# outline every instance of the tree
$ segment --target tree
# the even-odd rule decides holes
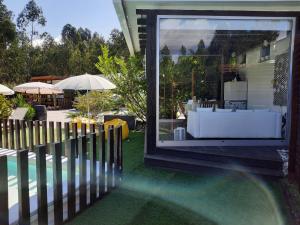
[[[144,122],[146,121],[146,84],[144,70],[143,61],[142,57],[138,55],[134,56],[130,56],[125,62],[124,58],[116,56],[110,56],[109,50],[108,46],[101,46],[102,54],[98,58],[98,62],[95,64],[99,71],[109,78],[116,86],[116,89],[114,89],[115,94],[119,95],[122,101],[130,112],[136,115],[140,119]]]
[[[71,43],[76,45],[77,43],[78,45],[79,39],[79,35],[78,37],[77,29],[70,24],[66,24],[63,28],[61,33],[63,42],[66,43],[71,42]]]
[[[12,21],[12,14],[3,3],[3,0],[0,0],[0,49],[5,49],[9,43],[13,42],[15,40],[16,36],[16,30],[15,25]]]
[[[25,32],[27,31],[28,26],[30,26],[30,32],[29,32],[31,47],[33,44],[33,39],[34,37],[39,35],[39,33],[36,29],[35,27],[36,25],[45,26],[46,24],[46,19],[43,14],[42,8],[38,6],[34,0],[30,0],[22,11],[19,15],[17,19],[17,24],[18,28]]]
[[[128,50],[125,38],[122,32],[117,29],[113,29],[110,34],[110,37],[107,44],[108,44],[110,54],[115,56],[128,58],[129,56],[129,50]]]

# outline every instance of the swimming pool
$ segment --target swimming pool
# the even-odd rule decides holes
[[[9,202],[9,218],[10,224],[16,224],[18,220],[19,215],[18,214],[18,191],[17,168],[17,156],[8,156],[8,180]],[[29,186],[30,206],[30,210],[31,214],[35,214],[37,207],[37,192],[36,171],[36,167],[35,160],[36,159],[32,158],[28,160],[28,168]],[[53,172],[52,163],[48,159],[46,167],[47,185],[47,189],[48,203],[51,203],[53,200]],[[63,188],[63,194],[67,194],[67,184],[66,186],[67,179],[66,160],[64,160],[62,167],[63,168],[62,172]],[[76,175],[79,173],[76,171]]]

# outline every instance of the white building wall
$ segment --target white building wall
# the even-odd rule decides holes
[[[275,41],[270,44],[271,47],[270,52],[270,60],[262,62],[260,62],[260,54],[261,48],[260,46],[251,50],[246,53],[246,66],[240,70],[241,76],[247,80],[248,84],[248,108],[251,109],[266,109],[266,108],[278,111],[286,112],[286,107],[273,106],[274,95],[273,84],[274,78],[274,74],[275,56],[284,53],[288,51],[290,42],[290,38],[285,38],[279,41]]]

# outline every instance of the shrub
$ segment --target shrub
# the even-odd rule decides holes
[[[12,105],[10,101],[6,99],[3,95],[0,95],[0,119],[6,119],[11,115],[12,109]]]
[[[36,114],[36,111],[30,104],[29,105],[21,94],[18,94],[12,101],[14,106],[16,107],[20,107],[27,108],[28,110],[25,116],[25,119],[28,120],[33,120],[33,118],[34,118]]]
[[[88,111],[92,117],[95,118],[97,117],[99,113],[106,111],[115,110],[122,106],[122,102],[120,102],[120,98],[116,97],[118,96],[113,95],[111,91],[102,91],[104,92],[96,91],[92,91],[84,95],[80,95],[76,97],[73,105],[79,112],[79,114],[84,116],[88,116]]]

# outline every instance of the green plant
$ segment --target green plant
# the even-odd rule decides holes
[[[10,101],[6,99],[3,95],[0,95],[0,119],[7,119],[10,115],[12,111],[12,105]]]
[[[17,94],[17,95],[13,100],[12,98],[12,102],[15,108],[16,107],[20,107],[27,108],[28,110],[25,116],[26,121],[27,120],[31,120],[35,117],[36,113],[35,109],[29,104],[28,104],[24,98],[21,94]]]
[[[98,61],[95,66],[109,79],[116,85],[116,89],[112,90],[119,96],[129,112],[133,113],[135,115],[144,122],[146,121],[146,84],[144,68],[143,63],[143,59],[140,55],[130,56],[125,62],[125,59],[120,57],[114,56],[110,56],[109,53],[108,47],[102,44],[101,48],[102,54],[98,57]]]
[[[118,97],[114,95],[111,91],[102,91],[104,92],[96,91],[92,91],[84,95],[80,95],[77,97],[75,99],[73,106],[79,111],[81,115],[87,116],[89,112],[93,118],[97,117],[98,114],[102,112],[107,111],[118,109],[122,104],[122,102],[120,102]]]

